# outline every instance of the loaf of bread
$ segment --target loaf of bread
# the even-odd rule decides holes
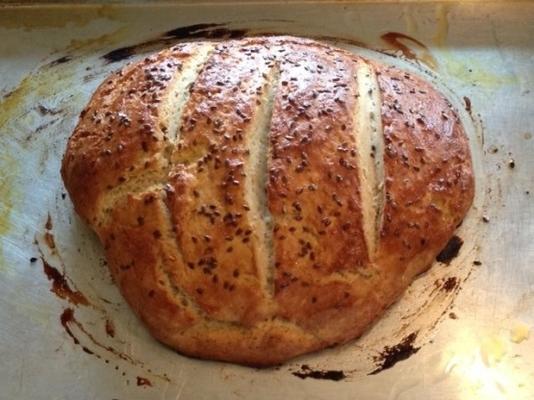
[[[129,65],[105,80],[93,95],[69,141],[62,165],[62,177],[78,214],[94,229],[104,246],[112,276],[126,300],[156,339],[189,356],[260,366],[278,364],[292,357],[355,339],[397,299],[416,276],[427,269],[463,219],[474,198],[474,181],[467,137],[453,107],[431,84],[408,72],[374,62],[317,41],[289,37],[260,37],[229,41],[182,43]]]

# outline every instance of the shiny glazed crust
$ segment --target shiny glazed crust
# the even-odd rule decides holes
[[[187,355],[264,367],[358,337],[396,299],[418,274],[427,269],[464,217],[473,199],[474,183],[467,139],[457,115],[447,100],[428,83],[404,71],[378,64],[319,42],[291,37],[263,37],[231,41],[181,44],[126,67],[103,82],[93,96],[68,143],[62,166],[62,177],[78,214],[95,230],[104,245],[111,272],[124,297],[157,339]]]

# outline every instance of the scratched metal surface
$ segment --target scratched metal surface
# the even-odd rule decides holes
[[[373,3],[369,2],[266,4],[174,4],[137,2],[133,5],[102,6],[80,5],[0,8],[0,375],[0,399],[265,399],[289,397],[297,399],[528,399],[534,398],[534,349],[525,332],[534,324],[534,63],[534,2]],[[465,241],[458,256],[448,266],[438,263],[412,285],[404,297],[361,339],[344,346],[300,358],[278,368],[259,370],[183,357],[153,341],[131,313],[112,284],[97,239],[74,215],[59,176],[59,165],[66,141],[91,93],[110,71],[117,69],[126,61],[108,63],[100,56],[119,47],[145,42],[177,27],[206,22],[224,23],[227,28],[246,28],[256,32],[273,32],[352,39],[336,44],[414,71],[437,83],[459,109],[469,134],[476,167],[477,193],[474,206],[457,234]],[[385,346],[394,346],[415,332],[415,354],[378,374],[368,375],[379,366]],[[386,55],[399,53],[380,36],[388,32],[402,32],[424,44],[404,41],[415,57],[414,61]],[[293,372],[304,372],[303,363],[313,370],[341,370],[346,377],[339,381],[296,378]],[[66,277],[63,285],[56,279],[56,288],[44,272],[43,261]],[[83,294],[89,304],[71,304],[65,290]],[[471,100],[471,113],[466,111],[464,96]],[[165,45],[159,39],[147,51]]]

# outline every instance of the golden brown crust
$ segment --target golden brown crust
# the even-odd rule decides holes
[[[166,325],[173,330],[182,330],[200,319],[196,312],[183,306],[188,302],[186,296],[179,296],[175,291],[172,269],[178,262],[172,248],[172,243],[166,240],[170,233],[164,230],[167,224],[164,205],[159,193],[149,192],[139,196],[128,196],[116,205],[111,216],[113,223],[98,231],[104,246],[112,275],[130,305],[149,326],[157,326]]]
[[[351,286],[342,282],[335,284],[324,282],[323,278],[334,273],[355,272],[369,261],[363,233],[357,169],[357,153],[354,137],[351,133],[354,128],[355,86],[355,60],[336,50],[313,47],[306,44],[292,43],[286,45],[281,61],[280,85],[274,103],[270,139],[272,157],[270,161],[268,190],[269,205],[274,221],[275,295],[280,315],[310,329],[319,328],[328,320],[336,320],[330,317],[334,310],[344,310],[354,302]],[[328,251],[323,247],[328,241]]]
[[[266,74],[269,70],[268,50],[264,46],[253,43],[248,44],[234,43],[222,43],[217,46],[192,86],[189,100],[183,114],[181,134],[173,155],[175,166],[170,175],[171,190],[168,202],[175,228],[178,245],[188,267],[179,275],[180,285],[210,317],[224,321],[240,322],[250,325],[256,320],[263,318],[261,309],[263,300],[251,224],[248,217],[250,206],[246,201],[244,186],[249,178],[244,173],[249,156],[247,141],[254,114],[259,106]],[[221,71],[231,72],[223,75]]]
[[[443,248],[471,205],[474,194],[473,172],[467,138],[456,113],[448,101],[430,85],[421,79],[392,67],[376,66],[382,101],[382,119],[384,128],[385,204],[380,235],[379,264],[397,268],[395,273],[409,282],[422,270],[410,268],[411,261],[423,253],[431,254],[430,260]]]
[[[129,66],[103,83],[90,101],[67,147],[61,174],[78,213],[94,228],[104,245],[112,274],[124,297],[157,339],[188,355],[252,365],[274,365],[295,356],[356,338],[400,295],[418,273],[427,268],[463,218],[473,199],[474,182],[467,139],[457,116],[442,95],[422,79],[314,41],[288,37],[254,38],[210,44],[200,42],[176,46]],[[371,166],[363,153],[370,127],[362,122],[360,104],[366,104],[366,112],[374,108],[362,98],[360,78],[381,93],[376,110],[383,127],[384,157]],[[376,185],[386,201],[374,203],[361,196],[361,169],[383,168],[384,182],[364,181]],[[376,221],[376,246],[369,246],[371,230],[364,228],[370,211],[382,218]],[[362,64],[372,74],[371,79],[362,74]]]
[[[91,224],[97,224],[100,201],[103,194],[124,183],[130,176],[138,174],[145,169],[160,170],[165,168],[167,162],[162,153],[169,138],[164,125],[159,123],[160,113],[159,107],[171,80],[195,51],[197,44],[185,44],[156,54],[113,74],[100,85],[86,108],[82,111],[79,122],[70,140],[63,161],[61,174],[78,213]]]

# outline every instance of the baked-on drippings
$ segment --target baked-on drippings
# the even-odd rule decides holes
[[[346,378],[345,372],[341,370],[318,370],[310,368],[308,365],[304,364],[299,371],[292,372],[292,375],[302,379],[308,379],[306,378],[316,379],[336,381],[340,381]]]
[[[393,346],[386,346],[379,356],[374,358],[379,364],[378,368],[377,368],[368,375],[375,375],[383,371],[392,367],[399,362],[407,359],[411,356],[419,351],[420,347],[415,347],[414,343],[418,333],[414,332],[402,339],[401,342]]]
[[[474,188],[469,145],[456,111],[436,89],[415,75],[312,40],[288,37],[258,37],[238,40],[184,42],[128,65],[105,80],[93,95],[69,141],[62,165],[63,180],[78,213],[94,229],[103,244],[111,273],[126,300],[157,339],[188,355],[252,365],[273,365],[298,355],[355,339],[399,297],[415,276],[426,270],[449,241],[472,202]],[[168,38],[183,34],[193,36],[213,27],[201,25],[183,31],[169,32]],[[130,56],[133,49],[111,53],[110,61]],[[327,378],[338,379],[337,370]]]
[[[48,279],[48,280],[52,282],[52,286],[50,290],[58,297],[66,300],[70,303],[76,305],[80,304],[84,305],[88,305],[89,303],[86,297],[79,291],[70,287],[64,274],[60,273],[56,268],[51,265],[41,256],[41,260],[43,265],[43,270]]]

